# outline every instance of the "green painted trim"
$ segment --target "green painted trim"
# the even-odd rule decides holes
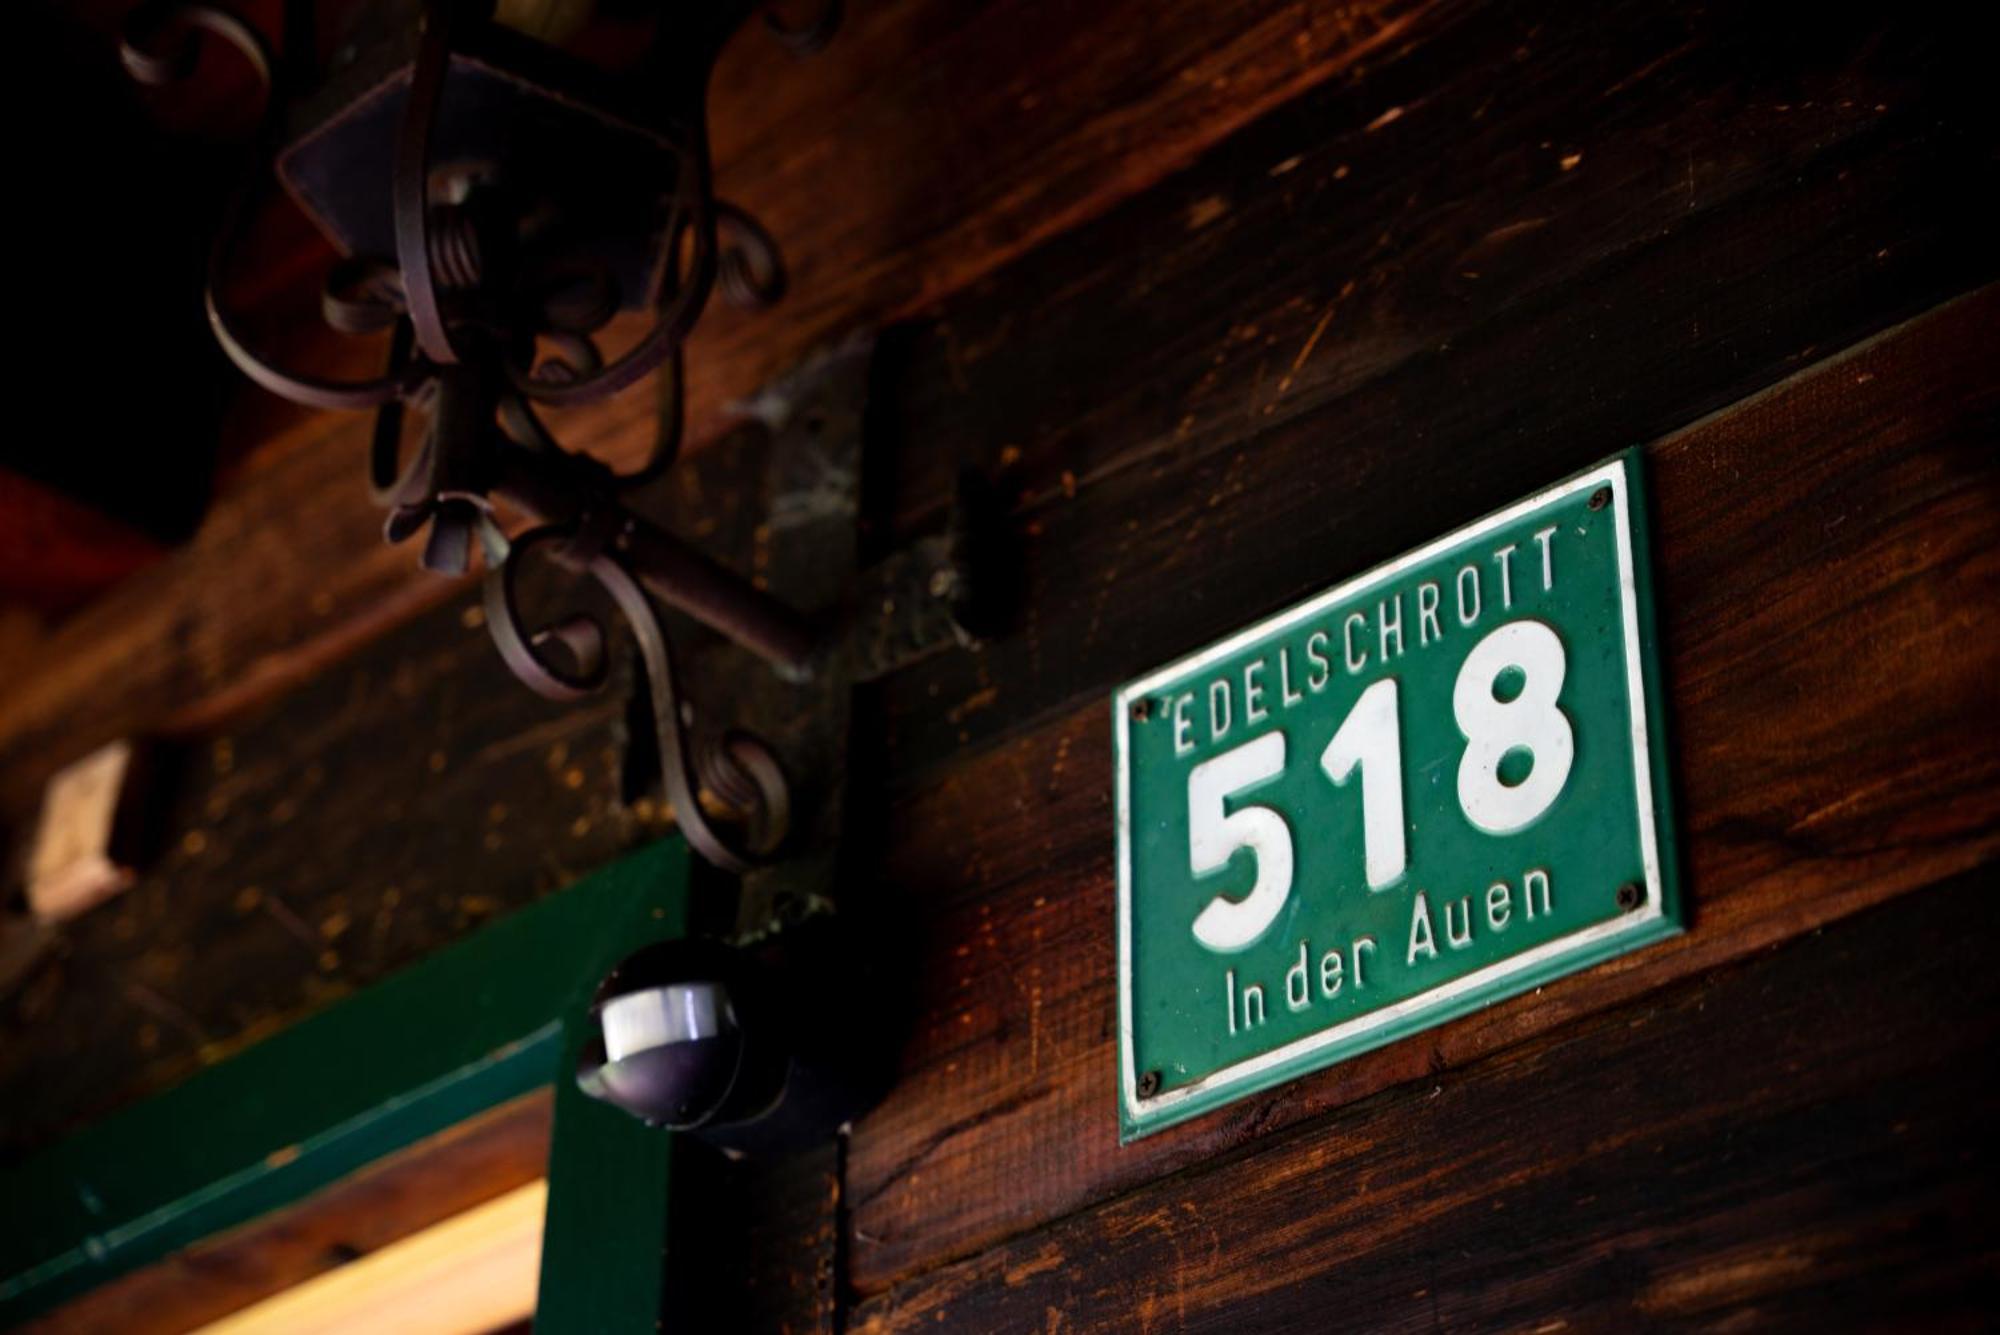
[[[660,1294],[667,1137],[582,1099],[560,1075],[573,1057],[570,1029],[605,971],[640,943],[680,933],[685,921],[688,857],[678,838],[660,842],[558,894],[518,911],[393,977],[300,1022],[156,1097],[114,1115],[0,1177],[0,1325],[8,1325],[201,1239],[296,1201],[367,1163],[555,1079],[559,1092],[551,1187],[552,1258],[592,1256],[587,1279],[569,1259],[544,1264],[544,1301],[560,1301],[575,1278],[584,1289],[616,1288],[627,1312]],[[608,1185],[619,1188],[594,1215],[574,1203]],[[602,1141],[588,1154],[567,1148],[582,1135]],[[622,1264],[653,1247],[649,1265]]]
[[[556,1080],[553,1138],[535,1328],[539,1335],[596,1335],[601,1332],[647,1332],[660,1326],[666,1265],[670,1163],[679,1139],[584,1094],[573,1079]],[[687,895],[676,894],[667,914],[647,939],[686,933]],[[571,1023],[562,1046],[559,1071],[572,1072],[587,1032],[581,1023]],[[628,936],[626,945],[589,974],[591,986],[638,941]],[[590,999],[587,991],[572,1017],[581,1020]]]

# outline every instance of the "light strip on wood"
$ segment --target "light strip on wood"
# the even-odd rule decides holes
[[[479,1335],[527,1319],[534,1313],[547,1189],[546,1180],[537,1180],[202,1328],[198,1335],[329,1335],[359,1331],[393,1331],[400,1335]]]

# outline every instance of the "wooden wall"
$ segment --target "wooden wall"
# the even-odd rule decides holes
[[[905,3],[861,10],[822,65],[722,78],[718,136],[723,188],[761,210],[796,258],[797,305],[775,324],[724,323],[694,355],[705,411],[847,323],[895,317],[889,510],[904,534],[937,524],[956,469],[980,469],[1008,499],[1014,617],[980,654],[937,656],[878,685],[860,704],[867,764],[886,778],[862,830],[866,885],[915,924],[914,1011],[895,1089],[840,1147],[757,1177],[755,1326],[870,1330],[1989,1326],[1996,1243],[1992,971],[1984,964],[2000,842],[2000,250],[2000,142],[1954,8],[1461,0],[1350,6]],[[1648,448],[1690,933],[1122,1149],[1114,1114],[1109,692],[1113,684],[1632,443]],[[366,548],[353,427],[317,425],[314,446],[281,453],[194,545],[125,596],[142,630],[77,622],[72,672],[35,678],[0,715],[13,809],[54,757],[109,729],[197,723],[169,798],[170,848],[134,893],[78,926],[0,1018],[0,1133],[20,1148],[159,1085],[567,880],[662,827],[621,792],[623,703],[554,710],[505,676],[464,600],[445,601]],[[745,552],[755,516],[731,511],[727,450],[690,460],[669,502],[723,551]],[[317,506],[298,550],[255,502]],[[601,434],[643,440],[643,412]]]

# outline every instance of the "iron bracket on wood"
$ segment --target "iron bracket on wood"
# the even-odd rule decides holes
[[[726,806],[754,818],[769,811],[721,756],[750,742],[778,762],[789,825],[781,840],[742,869],[727,893],[696,893],[691,904],[693,941],[647,947],[619,964],[599,988],[602,1045],[588,1049],[577,1070],[582,1089],[651,1123],[692,1132],[733,1154],[782,1152],[820,1143],[879,1099],[893,1069],[897,1008],[890,948],[853,876],[850,796],[858,788],[854,687],[928,654],[973,643],[967,507],[957,506],[948,529],[864,567],[863,457],[874,340],[857,337],[773,383],[746,411],[753,425],[710,466],[737,474],[733,484],[689,486],[686,499],[711,514],[719,496],[735,503],[734,538],[754,534],[758,590],[819,629],[813,650],[800,672],[771,671],[743,644],[714,638],[688,656],[689,699],[730,726],[719,734],[660,685],[650,611],[626,609],[649,667],[647,688],[635,696],[653,715],[631,740],[660,739],[662,782],[683,831]],[[709,745],[693,747],[701,791],[674,793],[677,739],[699,733]]]
[[[769,672],[747,666],[741,648],[719,646],[701,658],[693,675],[703,710],[761,738],[781,760],[790,794],[790,831],[773,856],[746,870],[730,938],[743,945],[830,911],[839,899],[840,853],[846,810],[854,688],[937,651],[974,646],[968,507],[955,504],[945,532],[916,540],[873,565],[862,566],[862,464],[876,340],[857,335],[778,379],[744,409],[769,438],[758,581],[763,591],[822,628],[809,662],[801,672]]]

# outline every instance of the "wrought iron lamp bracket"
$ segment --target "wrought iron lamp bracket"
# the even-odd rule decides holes
[[[221,347],[259,386],[312,407],[376,410],[369,480],[393,544],[427,531],[422,564],[456,576],[484,554],[486,623],[505,662],[527,686],[561,701],[604,687],[609,636],[601,621],[580,612],[531,627],[516,595],[522,566],[539,556],[596,582],[628,625],[642,661],[667,802],[693,848],[743,881],[735,918],[721,933],[744,943],[825,912],[835,901],[853,686],[943,645],[969,643],[963,527],[919,543],[869,571],[859,567],[861,450],[873,339],[852,339],[779,380],[747,408],[769,434],[768,560],[760,586],[717,564],[627,503],[676,460],[684,422],[682,345],[714,289],[745,306],[769,306],[786,286],[777,246],[747,214],[713,196],[702,107],[708,68],[725,37],[760,6],[748,0],[663,10],[659,34],[636,79],[601,87],[566,57],[504,30],[476,0],[383,0],[406,24],[359,55],[350,44],[313,98],[294,84],[316,78],[310,3],[288,3],[282,64],[251,26],[219,4],[147,0],[132,15],[123,57],[133,76],[156,84],[188,76],[201,35],[233,45],[260,81],[259,143],[297,201],[344,252],[326,279],[325,320],[342,333],[392,332],[386,369],[375,379],[339,383],[288,371],[262,358],[222,301],[221,270],[249,219],[250,188],[238,196],[211,254],[206,307]],[[660,434],[648,461],[628,475],[561,447],[536,410],[603,399],[658,371],[664,380]],[[662,603],[724,638],[692,663],[696,693],[730,728],[699,737]],[[619,308],[650,310],[653,326],[608,363],[592,338]],[[781,39],[802,54],[824,44],[840,14],[840,0],[823,0],[819,16],[795,29],[766,14]],[[546,144],[567,134],[605,158],[581,176]],[[279,124],[292,106],[307,107],[305,127],[280,148]],[[404,457],[406,411],[423,416],[421,442]],[[503,510],[526,516],[531,526],[509,539],[500,525]],[[746,651],[772,670],[743,671]]]
[[[824,628],[807,672],[796,674],[743,672],[740,650],[712,653],[700,666],[700,696],[736,724],[770,740],[796,775],[791,835],[783,856],[753,868],[745,876],[733,937],[746,944],[833,909],[843,880],[839,863],[845,821],[854,688],[938,651],[974,647],[971,497],[957,496],[944,531],[915,540],[872,564],[862,564],[862,486],[869,386],[875,379],[876,340],[860,334],[812,358],[768,387],[746,410],[768,433],[764,491],[766,508],[758,564],[762,585]]]

